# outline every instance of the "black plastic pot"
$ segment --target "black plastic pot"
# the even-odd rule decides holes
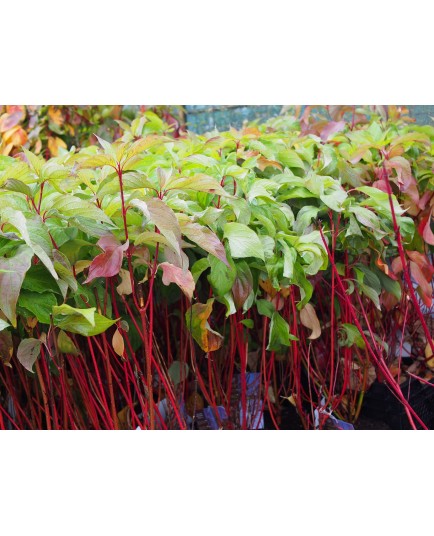
[[[365,396],[362,412],[362,416],[386,422],[391,429],[412,429],[403,406],[385,384],[375,382],[368,391]],[[409,402],[412,407],[429,429],[434,429],[434,381],[432,380],[430,385],[425,384],[412,377],[404,382],[401,386],[402,393]]]

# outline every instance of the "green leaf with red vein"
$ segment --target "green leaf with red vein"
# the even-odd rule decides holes
[[[31,265],[31,260],[33,256],[33,251],[27,246],[22,245],[17,251],[13,257],[7,258],[0,258],[0,308],[15,328],[17,326],[16,317],[16,305],[24,278]]]
[[[21,237],[39,258],[50,272],[53,277],[57,280],[58,276],[54,268],[53,262],[50,257],[52,252],[53,247],[51,243],[50,236],[40,216],[35,214],[27,217],[20,211],[10,208],[6,208],[2,213],[2,220],[16,228],[19,232]]]
[[[212,177],[205,174],[197,174],[188,178],[183,177],[170,180],[167,184],[165,190],[172,190],[176,189],[183,190],[191,190],[199,192],[205,192],[215,194],[222,196],[227,196],[231,197],[222,187],[217,180]]]
[[[111,220],[104,212],[91,202],[72,195],[62,195],[55,199],[51,207],[53,210],[66,217],[78,217],[88,218],[92,220],[109,224],[112,224]]]
[[[131,204],[137,207],[144,215],[147,220],[155,225],[160,232],[167,238],[174,248],[179,247],[179,252],[180,254],[181,242],[181,230],[176,216],[172,209],[166,205],[163,201],[157,198],[150,198],[145,201],[137,200],[132,201]]]
[[[181,229],[183,234],[190,240],[194,242],[207,252],[213,255],[229,267],[224,247],[216,234],[208,228],[197,223],[186,222],[184,223],[181,222]]]

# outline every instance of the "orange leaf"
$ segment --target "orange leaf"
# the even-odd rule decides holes
[[[12,143],[10,143],[2,147],[2,144],[0,144],[0,154],[5,155],[5,156],[9,155],[13,148],[14,147]]]
[[[33,151],[35,154],[39,154],[41,151],[42,147],[42,143],[40,139],[38,139],[35,144]]]
[[[262,289],[273,299],[276,295],[278,291],[273,286],[270,279],[265,280],[259,279],[259,284]]]
[[[121,268],[119,273],[120,279],[121,277],[121,282],[116,288],[118,294],[123,295],[128,295],[132,294],[133,291],[131,281],[131,277],[129,271]]]
[[[61,138],[57,137],[49,137],[48,140],[48,148],[52,156],[57,156],[59,151],[60,146],[61,147],[65,149],[67,148],[66,144]]]
[[[266,159],[267,158],[261,157],[257,159],[257,167],[262,171],[268,167],[273,167],[278,169],[281,170],[283,169],[281,164],[275,161]]]
[[[2,363],[6,366],[11,367],[10,363],[13,353],[13,344],[12,335],[10,331],[2,331],[0,334],[0,359]]]
[[[382,271],[391,278],[391,279],[396,280],[397,278],[391,271],[389,267],[381,258],[382,257],[378,257],[375,262],[379,269]]]
[[[116,329],[112,339],[112,345],[115,352],[121,357],[123,356],[125,348],[124,341],[123,337],[118,329]]]
[[[64,118],[60,109],[53,107],[55,106],[50,106],[48,110],[48,115],[51,121],[57,125],[62,126],[64,122]]]
[[[257,127],[247,127],[242,130],[242,135],[245,136],[253,138],[261,136],[261,133]]]
[[[11,139],[11,143],[18,147],[23,145],[28,141],[28,137],[26,132],[23,128],[19,127],[18,129],[13,135]]]
[[[211,315],[214,299],[209,299],[206,304],[197,303],[187,310],[185,314],[186,325],[191,330],[193,337],[200,346],[205,352],[217,351],[221,346],[223,341],[223,337],[209,327],[208,319]]]
[[[312,330],[311,335],[307,338],[312,339],[316,339],[320,337],[321,333],[321,327],[314,308],[310,303],[307,303],[300,312],[300,319],[302,324],[307,328]]]

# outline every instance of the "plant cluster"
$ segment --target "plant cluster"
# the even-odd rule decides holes
[[[333,108],[332,118],[313,115],[309,109],[300,117],[286,114],[260,125],[200,136],[189,132],[175,138],[161,117],[149,110],[131,122],[117,121],[122,134],[113,144],[99,138],[99,145],[67,149],[59,144],[56,156],[46,159],[26,149],[0,158],[0,427],[31,428],[187,428],[204,405],[225,407],[230,427],[248,428],[248,372],[258,372],[261,379],[261,413],[266,410],[278,428],[282,402],[294,404],[305,428],[323,427],[331,414],[354,422],[358,419],[366,390],[375,379],[385,382],[404,406],[412,427],[425,427],[399,387],[406,370],[401,358],[403,342],[411,326],[418,324],[422,357],[417,356],[421,381],[430,381],[434,347],[424,307],[431,308],[433,267],[428,252],[434,241],[431,224],[433,205],[433,127],[410,126],[397,108],[378,110]]]
[[[21,151],[23,147],[30,150],[36,154],[42,154],[46,158],[58,156],[59,150],[74,146],[78,148],[97,143],[95,134],[113,141],[121,135],[122,129],[119,122],[123,124],[130,121],[149,110],[160,117],[166,123],[166,127],[177,135],[182,129],[182,108],[173,106],[158,106],[150,107],[142,106],[100,105],[70,106],[12,105],[0,106],[0,154],[13,156]],[[162,122],[159,128],[163,128]]]

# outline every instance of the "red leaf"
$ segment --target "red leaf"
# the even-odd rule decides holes
[[[376,181],[371,185],[374,187],[386,193],[388,193],[388,189],[386,181],[383,179]]]
[[[403,157],[397,156],[385,161],[385,165],[386,169],[390,170],[395,169],[397,175],[398,183],[402,185],[408,184],[411,180],[412,176],[411,171],[411,167],[410,162]]]
[[[431,307],[432,303],[432,287],[430,281],[431,280],[427,281],[419,266],[414,262],[410,260],[410,268],[412,277],[415,279],[419,286],[419,294],[422,299],[424,303],[427,307]]]
[[[0,132],[5,132],[11,129],[19,124],[21,120],[23,115],[22,112],[18,111],[10,114],[8,113],[3,114],[0,118]]]
[[[432,196],[432,192],[430,191],[426,191],[421,197],[419,201],[418,207],[422,210],[424,210],[428,201],[430,201],[430,200]]]
[[[412,261],[419,266],[424,276],[427,281],[431,281],[434,274],[434,268],[431,264],[426,255],[423,254],[417,251],[407,251],[407,254]]]
[[[419,234],[421,235],[427,244],[434,245],[434,235],[431,229],[431,225],[432,209],[431,212],[426,216],[422,219],[418,227]]]
[[[402,272],[403,268],[401,260],[401,259],[399,256],[392,260],[392,271],[396,274],[400,274],[398,273]]]
[[[98,242],[98,244],[104,252],[96,257],[92,262],[89,268],[88,277],[84,283],[88,283],[98,277],[111,277],[117,275],[121,269],[124,252],[128,249],[129,245],[128,241],[123,245],[119,243],[113,235],[107,235],[102,237]]]
[[[163,275],[162,280],[164,285],[169,285],[170,283],[174,283],[179,286],[186,295],[191,301],[195,287],[193,276],[189,270],[185,270],[167,262],[162,262],[159,266],[163,271]]]
[[[345,121],[339,121],[335,122],[331,121],[332,122],[328,122],[326,126],[322,129],[321,133],[321,137],[322,141],[327,141],[334,134],[343,130],[345,126]]]
[[[21,119],[24,119],[26,114],[26,107],[23,105],[7,105],[6,108],[6,112],[9,114],[20,113],[21,115]]]

